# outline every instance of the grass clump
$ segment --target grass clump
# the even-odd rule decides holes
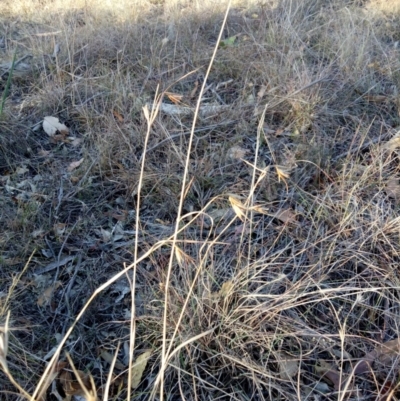
[[[0,21],[0,68],[19,56],[7,81],[3,80],[0,129],[0,284],[0,388],[2,399],[55,400],[81,396],[88,400],[260,399],[289,400],[397,399],[398,395],[399,315],[399,242],[398,93],[400,60],[395,28],[399,26],[400,14],[380,1],[279,1],[259,3],[140,1],[134,3],[43,1],[5,2]],[[42,122],[46,116],[58,117],[62,128],[50,135]]]

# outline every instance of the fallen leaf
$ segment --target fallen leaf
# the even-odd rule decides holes
[[[42,157],[46,157],[50,155],[51,153],[51,151],[47,151],[42,149],[38,151],[38,155]]]
[[[64,124],[60,123],[58,118],[50,116],[45,116],[43,122],[43,129],[49,136],[53,136],[58,132],[63,135],[67,135],[69,130],[68,129]]]
[[[385,189],[388,196],[394,198],[395,200],[399,200],[400,198],[400,190],[399,179],[396,177],[393,176],[389,178],[386,184],[386,189]]]
[[[67,370],[63,370],[60,376],[60,383],[64,391],[65,395],[70,396],[85,396],[85,391],[80,384],[78,380],[73,379],[71,372]],[[88,375],[81,371],[77,370],[76,372],[79,376],[86,389],[91,388],[91,385],[89,375]]]
[[[385,366],[392,366],[395,359],[398,359],[400,355],[400,339],[398,338],[393,340],[389,341],[378,346],[373,350],[365,355],[362,359],[357,365],[354,371],[355,374],[359,375],[370,372],[372,368],[372,364],[377,361],[378,361]]]
[[[296,214],[294,213],[289,209],[284,209],[286,210],[280,210],[276,213],[274,217],[285,223],[289,224],[290,223],[297,223],[296,218]]]
[[[65,233],[66,225],[65,223],[55,223],[53,227],[53,229],[55,233],[57,236],[61,236]]]
[[[131,374],[132,374],[131,387],[132,389],[136,389],[139,385],[142,379],[142,376],[145,369],[147,365],[147,363],[152,353],[151,349],[144,352],[140,355],[138,357],[132,367]]]
[[[113,363],[114,357],[111,353],[103,349],[102,349],[100,353],[100,357],[105,360],[105,361],[111,365]],[[125,365],[123,364],[117,359],[115,362],[115,368],[120,369],[118,370],[123,370],[125,369]]]
[[[322,379],[326,379],[331,383],[333,384],[336,391],[340,390],[340,386],[341,382],[340,378],[340,373],[336,370],[334,370],[330,364],[323,360],[319,360],[317,365],[315,365],[315,371],[316,373],[321,375]]]
[[[255,102],[255,98],[253,94],[252,93],[248,95],[245,101],[245,104],[248,105],[253,105]]]
[[[104,243],[107,243],[111,241],[112,239],[112,232],[108,230],[101,228],[101,235]]]
[[[224,299],[229,296],[232,292],[234,287],[234,284],[232,280],[230,280],[223,283],[220,290],[217,293],[211,294],[213,299],[219,299],[223,298]]]
[[[75,138],[71,141],[71,145],[74,147],[76,147],[80,145],[83,141],[81,138]]]
[[[230,148],[227,153],[229,158],[235,160],[239,160],[244,158],[247,152],[247,150],[238,146],[234,146]]]
[[[276,355],[277,360],[279,368],[279,374],[281,378],[285,380],[289,380],[298,374],[299,368],[299,361],[298,359],[294,359],[289,355],[284,352],[278,352]]]
[[[124,118],[122,114],[115,110],[113,110],[113,114],[116,120],[118,120],[118,122],[123,122],[124,120]]]
[[[32,237],[36,239],[37,238],[43,238],[45,234],[45,231],[42,229],[36,229],[38,230],[34,230],[31,234]]]
[[[396,135],[383,145],[383,149],[388,150],[391,152],[395,151],[399,146],[400,148],[400,133],[399,131]]]
[[[277,133],[277,130],[272,129],[267,126],[269,125],[264,124],[263,129],[264,134],[268,136],[269,135],[271,135]]]
[[[380,362],[388,366],[391,366],[394,360],[398,358],[400,355],[400,338],[396,338],[398,339],[391,340],[384,343],[376,348],[377,357]]]
[[[39,297],[37,301],[37,305],[39,306],[43,306],[49,302],[52,296],[54,291],[62,284],[61,281],[58,281],[56,282],[45,290]]]
[[[259,90],[257,94],[257,95],[258,100],[262,100],[261,99],[265,94],[268,89],[268,86],[266,85],[262,85]]]
[[[50,137],[50,140],[49,138],[50,143],[57,144],[59,142],[66,142],[66,135],[62,134],[58,134]]]
[[[84,158],[83,158],[79,160],[74,162],[71,162],[68,167],[67,170],[69,172],[73,171],[75,169],[81,165],[84,160]]]
[[[16,173],[18,175],[22,175],[29,171],[29,170],[26,166],[22,166],[22,167],[17,168]]]

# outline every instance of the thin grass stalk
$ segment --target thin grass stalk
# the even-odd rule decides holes
[[[181,194],[177,213],[176,224],[171,246],[171,255],[169,261],[165,286],[164,314],[163,319],[163,338],[162,343],[161,366],[157,381],[160,377],[160,389],[159,391],[160,401],[164,401],[164,375],[168,362],[176,331],[170,341],[168,351],[167,348],[167,323],[168,301],[168,293],[177,238],[186,190],[186,184],[189,168],[190,158],[194,134],[202,98],[207,82],[207,80],[214,62],[224,30],[229,12],[231,7],[231,0],[230,0],[227,6],[223,22],[222,22],[218,38],[207,70],[204,79],[198,98],[194,114],[187,152],[184,172],[182,182]],[[154,399],[156,389],[154,386],[152,397]]]

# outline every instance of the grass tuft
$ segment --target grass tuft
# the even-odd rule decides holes
[[[343,400],[368,399],[393,400],[398,398],[400,296],[399,275],[399,112],[400,58],[397,33],[400,23],[396,2],[335,0],[281,0],[261,2],[161,1],[110,1],[4,0],[0,17],[0,228],[0,398],[6,400],[100,399],[107,400],[271,400]],[[47,115],[58,118],[61,129],[51,136],[42,124]]]

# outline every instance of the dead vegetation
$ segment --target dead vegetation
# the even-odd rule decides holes
[[[0,18],[0,230],[0,399],[68,400],[72,399],[139,400],[396,400],[399,396],[400,281],[399,156],[400,17],[397,2],[365,1],[286,0],[232,4],[224,21],[225,2],[146,1],[116,2],[5,1]]]

